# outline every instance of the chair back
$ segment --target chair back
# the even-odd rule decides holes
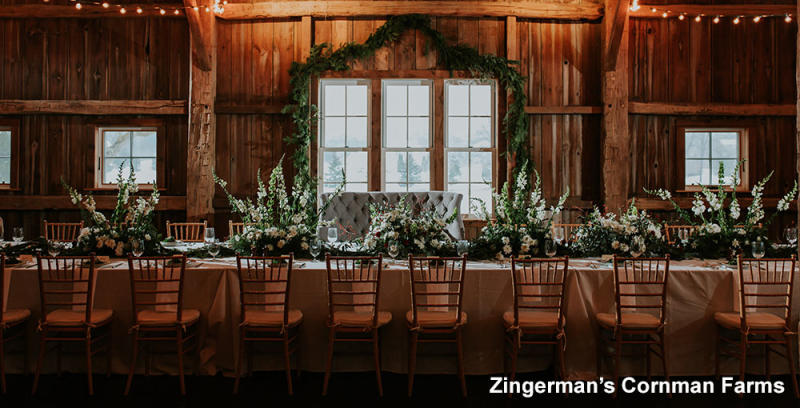
[[[749,313],[769,313],[777,315],[785,321],[785,330],[789,331],[792,308],[792,300],[793,284],[796,261],[795,254],[790,258],[757,259],[743,258],[739,255],[737,259],[739,278],[739,288],[740,314],[742,321],[742,327],[747,327],[747,318]]]
[[[576,238],[575,234],[579,227],[580,228],[582,224],[576,224],[554,223],[551,228],[551,232],[552,238],[560,237],[566,242],[574,242]]]
[[[39,278],[40,298],[43,321],[46,321],[47,314],[55,310],[65,309],[84,312],[84,323],[91,322],[92,307],[94,298],[96,273],[95,266],[95,255],[88,256],[41,256],[37,258],[37,266]]]
[[[563,327],[564,314],[563,305],[566,277],[568,266],[568,257],[561,258],[529,259],[520,259],[512,258],[511,262],[512,270],[512,285],[514,300],[514,326],[519,326],[519,310],[554,312],[558,314],[558,328]]]
[[[333,256],[326,254],[326,260],[329,312],[329,319],[333,319],[334,313],[340,311],[367,313],[371,314],[372,327],[377,327],[379,293],[382,268],[382,255],[374,257],[364,256]]]
[[[665,321],[667,287],[669,272],[669,254],[664,257],[642,258],[627,258],[614,256],[613,261],[615,284],[616,323],[621,325],[622,313],[640,313],[657,314],[662,326]]]
[[[182,322],[183,303],[183,284],[186,261],[185,255],[176,255],[174,256],[142,257],[129,257],[128,261],[130,280],[133,320],[136,323],[139,312],[149,310],[160,312],[176,312],[176,323]]]
[[[681,240],[687,240],[690,236],[696,232],[698,226],[688,225],[665,225],[665,231],[666,237],[668,244],[672,245]]]
[[[229,220],[229,238],[234,237],[232,236],[240,234],[243,232],[245,224],[242,222],[234,222],[231,220]]]
[[[243,257],[237,256],[237,268],[239,280],[241,315],[241,319],[244,320],[246,310],[254,310],[275,312],[283,314],[283,325],[288,326],[290,282],[293,262],[293,255],[285,255],[273,257]]]
[[[412,326],[418,326],[419,313],[428,312],[442,312],[455,313],[457,327],[463,323],[461,314],[464,285],[464,277],[466,269],[466,255],[459,257],[419,257],[409,256],[409,269],[412,304]]]
[[[178,241],[193,242],[200,242],[204,241],[204,236],[207,225],[207,221],[199,222],[187,222],[175,223],[168,221],[166,223],[167,237],[171,237]]]
[[[43,221],[44,235],[45,239],[49,241],[68,242],[72,242],[76,241],[84,224],[82,221],[78,223],[52,223],[45,220]]]

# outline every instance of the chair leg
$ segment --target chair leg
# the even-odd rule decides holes
[[[151,347],[149,344],[145,343],[143,351],[145,355],[144,354],[145,366],[145,376],[148,377],[150,376],[152,359]]]
[[[665,333],[662,331],[659,335],[661,352],[662,368],[663,366],[664,376],[666,381],[670,381],[668,366],[668,355],[665,338]],[[671,398],[671,392],[670,395]]]
[[[132,346],[132,350],[130,362],[129,372],[124,392],[124,394],[126,397],[129,393],[132,383],[133,376],[135,372],[138,351],[139,345],[139,340],[138,331],[134,331],[134,337]]]
[[[335,336],[336,334],[335,327],[330,327],[329,338],[327,357],[326,364],[326,369],[324,378],[322,395],[325,396],[327,395],[328,386],[331,373],[332,361],[334,348]]]
[[[745,377],[746,366],[747,358],[746,353],[747,355],[747,336],[744,332],[740,332],[740,345],[739,343],[740,350],[740,381],[744,381]]]
[[[106,350],[105,349],[106,355],[106,377],[109,378],[111,377],[112,363],[113,338],[112,335],[111,328],[108,328],[109,332],[107,341]]]
[[[622,333],[618,331],[615,336],[616,336],[615,340],[614,371],[614,378],[615,390],[619,388],[619,374],[621,362],[622,337]],[[614,396],[616,397],[617,393],[615,391]]]
[[[284,350],[285,365],[287,381],[288,395],[293,395],[292,380],[291,362],[291,358],[289,350],[289,343],[288,330],[286,330],[284,334],[284,338],[283,342]]]
[[[791,336],[785,336],[785,340],[786,354],[790,370],[790,374],[792,378],[792,383],[796,398],[800,398],[800,389],[798,386],[796,367],[796,362],[794,356],[793,348],[794,348],[796,343],[791,341]]]
[[[247,361],[247,374],[248,378],[253,376],[254,361],[254,346],[253,342],[249,343],[246,342],[245,345],[247,348],[247,355],[246,353]]]
[[[42,337],[40,341],[40,349],[35,370],[34,379],[32,389],[32,395],[35,395],[38,387],[39,378],[41,371],[41,367],[46,351],[46,341],[45,339],[47,335],[47,330],[46,328],[42,334]]]
[[[558,348],[558,352],[560,368],[560,378],[565,381],[566,377],[565,354],[565,343],[563,336],[559,341]]]
[[[651,346],[650,344],[644,344],[645,350],[646,373],[647,380],[650,381],[651,379]]]
[[[3,338],[4,334],[2,328],[0,328],[0,393],[5,394],[7,391],[7,387],[5,373],[4,346]]]
[[[239,351],[235,367],[236,376],[234,384],[233,394],[238,394],[239,386],[240,385],[241,371],[245,353],[245,331],[243,328],[240,332],[239,347]]]
[[[467,389],[466,385],[464,369],[463,364],[463,355],[462,332],[461,327],[456,328],[457,353],[458,361],[458,375],[460,379],[461,386],[462,392],[463,397],[467,398]]]
[[[90,331],[92,329],[87,329],[85,344],[86,361],[87,367],[87,372],[88,392],[91,397],[93,394],[93,383],[92,360],[92,339]]]
[[[764,356],[765,374],[768,381],[771,379],[770,361],[770,357],[771,349],[770,344],[765,343],[764,346]]]
[[[184,396],[186,395],[185,379],[184,374],[184,350],[183,333],[181,327],[176,327],[176,334],[177,356],[178,362],[179,380],[181,395]]]
[[[517,331],[513,331],[511,335],[513,336],[512,342],[511,357],[511,368],[510,379],[514,380],[516,376],[518,360],[518,357],[521,346],[519,339],[520,339],[520,335]]]
[[[604,342],[602,329],[598,329],[596,340],[596,377],[600,378],[601,374],[603,355],[604,357],[604,352],[603,348]]]
[[[715,332],[715,376],[718,381],[720,378],[720,351],[721,346],[720,333],[720,328],[721,327],[717,326]]]
[[[418,339],[419,335],[417,331],[411,331],[409,339],[410,343],[408,365],[408,396],[411,397],[413,390],[416,362]]]
[[[381,367],[380,354],[378,329],[376,327],[373,331],[373,337],[372,341],[373,345],[373,350],[375,366],[377,383],[379,395],[381,398],[383,395],[383,390],[381,374]]]
[[[57,375],[60,377],[62,373],[62,344],[58,342],[57,347],[57,357],[56,361],[57,369]]]

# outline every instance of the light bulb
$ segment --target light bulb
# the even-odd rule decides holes
[[[784,21],[787,23],[789,23],[793,20],[792,19],[791,15],[787,14],[785,17]]]
[[[81,3],[76,3],[75,8],[79,10],[83,9],[82,8],[82,7]]]
[[[161,15],[165,15],[166,14],[166,10],[162,9],[160,9],[160,13]]]
[[[701,22],[702,18],[699,14],[698,16],[695,17],[695,22],[699,22],[697,23]]]
[[[180,13],[181,12],[177,9],[175,9],[174,12],[175,15],[179,15]]]
[[[654,13],[658,12],[657,11],[657,9],[653,7],[652,9],[651,7],[651,12]]]
[[[638,11],[641,8],[639,4],[638,0],[633,0],[633,2],[631,6],[630,5],[630,10],[636,12],[634,11]]]
[[[120,10],[121,15],[122,14],[126,14],[127,12],[127,11],[123,6]]]
[[[719,16],[715,16],[713,20],[713,23],[718,24],[720,22],[720,18]]]
[[[140,14],[144,11],[139,7],[137,7],[136,11],[139,15]]]
[[[109,8],[110,4],[109,6],[109,3],[105,2],[103,4],[102,2],[102,7],[105,8]]]
[[[734,24],[739,24],[740,20],[740,17],[738,16],[734,18],[733,23]]]
[[[685,17],[682,13],[681,15],[679,15],[678,19],[682,21],[686,18]]]
[[[761,16],[756,16],[753,18],[753,22],[756,23],[760,22],[761,18]]]
[[[663,12],[662,15],[663,18],[667,18],[668,17],[668,13],[667,12]]]

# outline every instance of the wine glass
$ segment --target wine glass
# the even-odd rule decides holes
[[[137,239],[133,239],[132,241],[131,239],[131,253],[134,257],[138,258],[142,256],[144,253],[144,246],[141,240]]]
[[[327,239],[329,243],[335,243],[338,239],[338,229],[335,227],[330,227],[332,228],[328,228],[327,235]]]
[[[765,245],[763,241],[753,241],[751,245],[752,253],[753,257],[757,259],[762,259],[765,255]]]
[[[207,227],[205,230],[204,237],[204,241],[208,244],[214,243],[216,239],[215,234],[215,229],[212,227]]]
[[[636,258],[640,257],[643,253],[642,247],[639,245],[633,244],[630,249],[630,253],[632,257]]]
[[[469,241],[465,240],[458,240],[456,244],[456,251],[457,249],[458,256],[463,256],[468,253],[470,246]]]
[[[393,243],[388,246],[387,251],[388,255],[392,258],[393,261],[395,261],[397,256],[398,256],[400,251],[399,246],[395,243]]]
[[[791,226],[784,229],[784,236],[787,242],[793,246],[797,242],[798,236],[798,231],[797,227],[793,227]]]
[[[321,252],[322,246],[322,241],[315,237],[311,242],[309,246],[309,252],[312,257],[312,259],[316,261],[318,256]]]
[[[48,241],[47,246],[48,253],[51,257],[55,257],[59,255],[61,250],[59,242],[53,240],[49,240],[51,241]]]
[[[208,248],[208,252],[212,257],[212,259],[215,259],[217,255],[219,255],[221,248],[219,244],[216,240],[215,240],[210,243]]]
[[[20,243],[23,241],[24,237],[24,231],[22,227],[14,227],[12,231],[12,238],[15,243]]]
[[[551,239],[547,239],[545,242],[545,253],[547,257],[554,257],[557,253],[557,245],[555,241]]]

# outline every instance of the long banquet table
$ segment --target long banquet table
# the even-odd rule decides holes
[[[717,261],[688,260],[671,262],[667,304],[667,341],[670,375],[713,375],[715,326],[712,313],[733,310],[737,305],[736,269]],[[205,374],[232,374],[237,351],[240,310],[235,259],[190,260],[186,267],[184,307],[199,309],[201,313],[201,371]],[[465,369],[467,374],[490,374],[503,372],[504,329],[501,315],[513,306],[509,265],[486,262],[469,262],[465,278],[464,309],[468,316],[468,322],[464,329]],[[612,264],[595,259],[570,259],[566,287],[566,365],[568,378],[593,378],[595,374],[597,324],[594,317],[597,312],[612,312],[614,304]],[[299,367],[304,370],[323,371],[328,337],[326,272],[323,262],[300,260],[295,263],[291,286],[291,307],[301,309],[304,317],[299,339]],[[404,373],[407,367],[407,329],[405,315],[411,304],[407,267],[403,262],[390,263],[383,276],[379,308],[392,312],[393,320],[381,333],[382,364],[385,371]],[[132,319],[129,278],[126,260],[114,260],[98,268],[95,308],[113,308],[115,315],[113,324],[114,344],[112,371],[126,374],[132,341],[128,332]],[[35,362],[38,340],[35,323],[40,317],[36,264],[9,265],[8,308],[28,308],[33,312],[27,336],[30,370]],[[455,359],[450,350],[438,349],[428,355],[423,347],[417,369],[418,373],[452,373],[456,371]],[[334,371],[367,371],[373,369],[371,352],[364,348],[362,353],[337,353],[334,360]],[[520,358],[520,372],[546,369],[552,361],[550,349],[539,354]],[[281,353],[257,356],[256,369],[282,369]],[[154,359],[153,372],[176,373],[175,360],[160,356]],[[64,369],[83,372],[84,359],[79,355],[65,358]],[[626,361],[622,373],[644,373],[644,361]],[[738,373],[738,364],[732,360],[723,360],[723,373]],[[8,358],[8,371],[21,372],[22,358]],[[773,357],[773,373],[786,372],[787,365]],[[760,373],[764,364],[754,358],[748,367],[752,372]],[[799,291],[795,290],[793,301],[793,322],[797,321]],[[55,371],[55,358],[48,358],[43,367],[46,372]],[[660,373],[660,364],[654,361],[654,373]],[[98,367],[103,367],[103,359],[97,358]]]

